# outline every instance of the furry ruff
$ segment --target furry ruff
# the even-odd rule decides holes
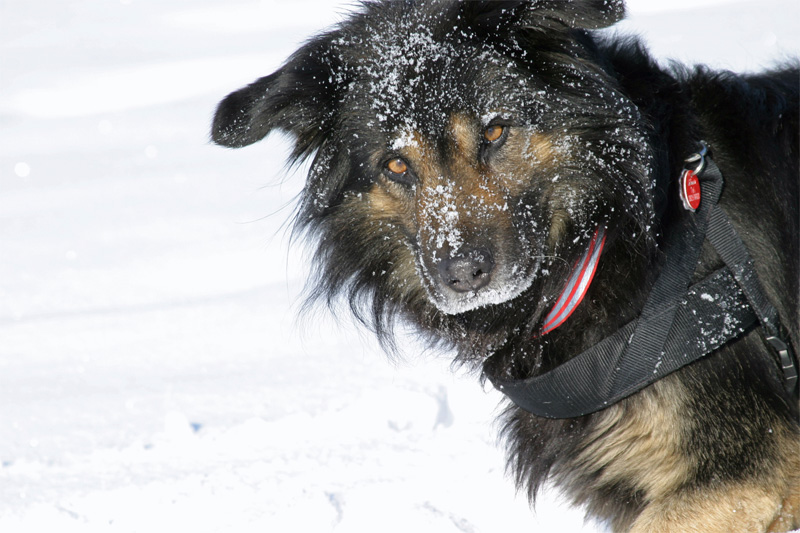
[[[356,315],[391,348],[393,324],[403,320],[438,348],[451,349],[459,363],[481,370],[489,357],[505,373],[522,378],[550,370],[609,335],[637,316],[661,265],[660,238],[683,213],[676,189],[683,160],[705,140],[727,181],[721,202],[755,259],[757,271],[797,350],[800,237],[798,63],[753,76],[657,65],[639,41],[602,38],[592,31],[616,23],[624,14],[622,2],[589,0],[495,1],[408,1],[364,2],[359,11],[334,28],[309,40],[277,71],[228,96],[220,103],[213,125],[213,141],[228,147],[244,147],[279,129],[294,139],[293,160],[313,159],[295,225],[317,242],[310,300],[346,299]],[[800,527],[800,431],[796,401],[782,389],[777,365],[758,328],[602,412],[567,420],[540,419],[510,404],[503,417],[510,472],[532,500],[548,476],[593,517],[607,521],[615,532],[784,532]],[[599,224],[606,228],[607,242],[587,296],[561,328],[540,336],[543,320]],[[695,272],[698,279],[719,266],[719,258],[708,248]],[[751,202],[756,190],[766,201]]]

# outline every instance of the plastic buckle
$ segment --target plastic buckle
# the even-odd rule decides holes
[[[787,390],[790,394],[794,393],[798,382],[798,371],[796,363],[790,348],[782,339],[776,336],[767,336],[766,340],[772,347],[780,358],[780,362],[784,375],[784,383]]]

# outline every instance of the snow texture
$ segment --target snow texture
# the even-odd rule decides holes
[[[587,523],[549,490],[533,515],[504,474],[504,459],[492,424],[501,396],[481,389],[474,377],[451,373],[446,354],[415,355],[413,338],[405,338],[407,360],[391,365],[371,339],[342,318],[337,326],[323,314],[301,322],[294,318],[305,269],[299,251],[287,247],[284,228],[302,181],[303,169],[282,181],[288,146],[276,137],[240,151],[223,150],[206,141],[214,105],[228,92],[276,69],[306,37],[337,20],[348,7],[320,0],[250,1],[43,0],[2,4],[0,22],[0,334],[0,532],[73,531],[521,532],[525,531],[602,532],[603,525]],[[674,2],[663,12],[660,1],[630,1],[632,16],[615,30],[643,34],[659,57],[752,71],[800,49],[799,6],[794,0]],[[375,88],[390,97],[393,88]]]

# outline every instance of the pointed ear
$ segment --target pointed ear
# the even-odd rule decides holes
[[[462,3],[462,12],[466,20],[471,22],[474,28],[492,32],[509,25],[548,29],[562,28],[587,29],[597,29],[613,25],[625,16],[624,0],[477,0]]]
[[[302,47],[277,71],[227,96],[217,108],[212,127],[212,138],[215,143],[234,148],[246,146],[258,141],[275,129],[290,133],[295,139],[295,148],[291,156],[294,160],[307,156],[322,145],[334,119],[335,107],[335,73],[337,68],[329,46],[330,37],[321,36]]]

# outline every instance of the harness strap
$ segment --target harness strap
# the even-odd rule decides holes
[[[662,350],[642,357],[635,366],[627,368],[623,378],[622,373],[628,340],[635,335],[637,321],[631,322],[595,346],[547,373],[522,380],[498,377],[488,373],[493,385],[521,408],[536,415],[551,418],[571,418],[585,415],[608,407],[723,345],[732,336],[738,336],[756,323],[757,319],[741,292],[734,290],[737,282],[725,267],[691,288],[678,305],[652,317],[663,324],[665,315],[674,316],[671,332]]]
[[[521,380],[497,371],[490,357],[484,365],[484,371],[492,383],[522,409],[537,415],[552,418],[571,418],[588,414],[604,409],[690,363],[694,362],[741,335],[759,322],[764,326],[768,341],[777,351],[783,367],[785,386],[790,394],[797,392],[797,365],[788,346],[780,338],[777,311],[769,302],[753,268],[753,261],[725,213],[717,205],[724,179],[715,163],[702,152],[697,174],[701,179],[702,202],[695,214],[681,217],[664,245],[666,260],[639,317],[596,345],[549,372]],[[727,265],[686,290],[696,267],[703,241],[707,237]]]
[[[787,392],[797,394],[798,384],[798,362],[782,334],[778,313],[769,301],[754,268],[754,262],[729,219],[718,205],[712,212],[707,238],[730,270],[757,316],[766,335],[766,339],[778,356],[784,377],[784,384]]]

